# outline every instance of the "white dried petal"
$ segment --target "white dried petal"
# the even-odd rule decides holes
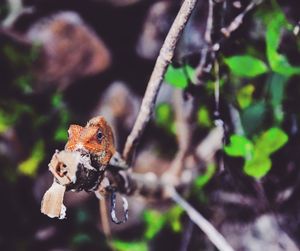
[[[65,215],[66,208],[64,207],[63,203],[63,199],[66,188],[66,187],[61,185],[56,182],[53,182],[52,186],[48,189],[44,195],[41,205],[41,212],[51,218],[57,217],[60,218]]]

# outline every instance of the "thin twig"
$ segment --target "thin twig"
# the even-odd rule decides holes
[[[215,73],[215,77],[216,77],[214,89],[215,103],[215,115],[218,119],[220,115],[220,106],[219,108],[220,100],[220,81],[219,64],[217,60],[216,59],[214,65]]]
[[[214,226],[208,221],[197,211],[185,200],[182,198],[172,186],[168,186],[167,188],[168,194],[170,197],[184,209],[190,218],[207,236],[214,245],[221,251],[234,251],[234,250],[226,240],[222,234],[216,230]]]
[[[187,251],[192,237],[194,227],[194,223],[190,218],[188,222],[188,223],[183,234],[183,235],[180,248],[179,250],[182,251]]]
[[[221,149],[223,145],[223,142],[222,142],[224,134],[224,128],[221,126],[217,126],[213,129],[212,129],[206,137],[199,145],[195,150],[197,157],[202,161],[207,164],[212,162],[215,155],[217,151]]]
[[[152,172],[140,174],[138,173],[125,171],[120,171],[113,175],[115,175],[114,177],[124,181],[118,183],[118,191],[125,194],[130,195],[137,193],[145,197],[150,197],[158,199],[165,197],[165,183],[171,184],[175,184],[182,187],[185,184],[181,183],[176,184],[178,177],[172,177],[173,172],[167,171],[160,177],[153,173]],[[194,153],[197,159],[200,160],[202,165],[206,165],[212,162],[216,152],[222,148],[223,144],[222,139],[223,139],[224,131],[223,127],[218,126],[213,129],[199,145],[194,149]],[[195,173],[193,169],[189,169],[190,174],[195,178],[195,174],[198,170],[198,167]],[[192,180],[188,182],[189,184]],[[183,182],[182,180],[179,182]]]
[[[203,72],[206,71],[210,71],[211,67],[211,66],[207,64],[209,59],[208,58],[209,55],[212,55],[212,38],[213,26],[214,6],[213,0],[208,0],[208,13],[204,35],[204,39],[206,43],[204,47],[201,51],[201,55],[199,63],[196,69],[196,73],[195,74],[197,77],[197,81],[198,83],[199,79],[203,77]]]
[[[134,150],[152,114],[154,107],[157,95],[163,80],[163,77],[166,71],[167,67],[171,62],[177,42],[196,4],[197,0],[185,0],[182,5],[177,16],[176,17],[167,36],[161,49],[147,87],[142,103],[140,111],[134,126],[130,134],[127,139],[123,152],[123,156],[127,163],[130,163],[133,155]]]
[[[230,37],[231,33],[240,27],[246,14],[250,11],[257,5],[261,4],[264,0],[252,0],[248,6],[244,10],[244,11],[234,18],[234,20],[226,27],[221,28],[220,32],[225,35],[218,41],[212,41],[212,35],[214,27],[214,5],[213,0],[208,0],[208,14],[205,32],[204,37],[206,44],[201,51],[201,55],[199,63],[196,69],[196,74],[197,80],[194,80],[195,84],[202,84],[201,78],[203,77],[203,72],[209,73],[212,68],[212,63],[216,57],[216,52],[220,50],[220,46],[224,41],[224,40]],[[226,6],[226,1],[224,1],[224,6]]]
[[[233,31],[234,31],[239,28],[242,23],[243,20],[246,14],[250,11],[257,5],[263,2],[263,0],[252,0],[248,6],[246,7],[244,11],[237,16],[235,18],[229,25],[228,27],[225,27],[221,29],[221,32],[227,37],[229,37]]]
[[[31,13],[33,12],[33,8],[29,7],[24,7],[22,1],[23,0],[7,0],[7,5],[9,9],[9,13],[7,17],[2,21],[2,26],[5,28],[10,28],[21,14],[26,13]]]
[[[111,231],[109,222],[109,218],[107,208],[106,198],[101,198],[103,199],[99,199],[99,204],[100,214],[102,229],[104,234],[108,240],[111,240]]]
[[[4,28],[0,26],[0,36],[17,42],[24,46],[26,48],[31,48],[33,45],[33,43],[24,36],[15,31],[14,31],[11,29]]]
[[[212,42],[212,37],[213,21],[213,0],[208,0],[209,5],[208,8],[208,14],[206,28],[204,36],[205,40],[208,44],[211,44]]]
[[[191,145],[192,137],[194,130],[195,119],[198,106],[198,98],[190,96],[186,101],[183,96],[184,95],[183,91],[178,89],[174,91],[174,95],[173,100],[174,100],[175,120],[177,138],[178,146],[178,151],[173,161],[169,170],[168,169],[168,174],[172,175],[175,179],[180,177],[184,167],[184,162],[191,149]]]

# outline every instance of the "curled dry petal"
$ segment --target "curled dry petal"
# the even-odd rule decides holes
[[[41,205],[41,212],[51,218],[57,217],[61,219],[65,218],[65,213],[66,209],[64,205],[63,204],[63,199],[66,188],[65,186],[58,184],[55,180],[52,185],[47,191],[44,195]]]

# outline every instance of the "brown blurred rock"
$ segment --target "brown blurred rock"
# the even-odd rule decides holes
[[[171,163],[167,160],[159,157],[155,154],[157,150],[157,146],[153,145],[147,147],[147,148],[148,149],[141,151],[137,157],[134,169],[135,172],[139,173],[143,173],[152,172],[157,175],[160,176],[165,173],[165,171],[169,169]]]
[[[100,101],[91,115],[91,117],[97,116],[101,115],[105,117],[108,123],[112,126],[117,146],[120,146],[125,139],[120,137],[125,133],[126,137],[133,126],[138,113],[140,107],[141,101],[123,82],[117,81],[110,85],[106,91],[101,95]]]
[[[148,13],[143,26],[141,35],[140,35],[136,49],[139,56],[146,59],[153,60],[159,55],[159,51],[168,32],[174,19],[176,14],[176,10],[174,2],[170,1],[161,1],[152,5]]]
[[[23,154],[23,150],[24,150],[14,128],[10,128],[5,132],[0,134],[0,155],[4,156],[8,158],[13,162],[16,163],[21,158]]]
[[[175,59],[179,60],[186,56],[198,53],[206,46],[204,38],[205,31],[207,22],[208,8],[208,1],[199,1],[191,16],[188,22],[176,47],[175,54]]]
[[[146,59],[155,60],[159,53],[160,48],[161,48],[165,38],[179,9],[180,1],[160,1],[154,4],[153,4],[148,13],[140,36],[136,48],[138,55]],[[188,22],[185,28],[176,48],[175,55],[176,61],[179,61],[181,58],[194,53],[199,53],[204,46],[205,43],[204,38],[204,34],[206,26],[208,7],[206,1],[199,1]]]
[[[299,250],[293,240],[282,230],[278,224],[278,219],[275,218],[276,216],[269,214],[265,214],[256,219],[255,221],[250,224],[246,225],[237,224],[224,224],[221,229],[221,231],[225,237],[234,248],[235,250],[252,251],[285,251],[283,250],[295,251]]]
[[[91,75],[105,71],[109,66],[111,62],[111,58],[110,53],[107,48],[98,36],[85,24],[77,13],[71,12],[62,12],[49,17],[43,18],[33,25],[28,31],[26,35],[29,40],[41,47],[41,55],[34,67],[33,71],[38,83],[38,88],[43,89],[45,83],[53,83],[61,88],[65,87],[75,80],[81,77]]]

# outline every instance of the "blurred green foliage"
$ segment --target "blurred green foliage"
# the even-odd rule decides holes
[[[234,75],[241,77],[246,77],[251,78],[265,73],[269,70],[268,69],[265,63],[262,61],[256,58],[249,55],[241,55],[237,56],[234,56],[227,58],[224,60]]]
[[[279,50],[283,32],[291,32],[291,27],[280,7],[277,5],[276,1],[271,1],[271,8],[258,10],[255,17],[262,21],[266,29],[266,35],[265,40],[266,48],[265,52],[269,67],[261,60],[251,55],[246,54],[228,57],[224,59],[225,64],[229,67],[230,72],[234,78],[238,78],[238,82],[245,78],[254,81],[249,84],[239,87],[236,94],[236,99],[240,109],[239,112],[242,126],[242,130],[246,136],[234,134],[230,136],[230,143],[223,148],[226,154],[233,157],[241,157],[246,160],[243,167],[244,173],[257,179],[264,177],[270,170],[272,166],[271,154],[277,151],[288,142],[288,134],[279,128],[284,120],[285,113],[283,110],[283,103],[286,97],[285,90],[288,83],[292,76],[300,73],[300,67],[291,65],[288,60],[286,55],[280,53]],[[265,83],[257,82],[257,77],[262,74],[267,74]],[[261,90],[260,96],[253,97],[256,93],[256,89]],[[274,126],[269,129],[265,128],[268,115],[268,125]],[[257,85],[265,85],[264,89]]]
[[[240,135],[232,135],[230,138],[230,144],[224,147],[224,151],[230,156],[235,157],[242,157],[245,159],[245,163],[243,169],[246,174],[253,177],[258,179],[264,177],[268,172],[271,168],[272,164],[270,157],[270,155],[278,150],[287,143],[288,137],[286,133],[282,130],[274,127],[266,131],[252,141],[245,137]]]
[[[207,165],[206,170],[205,172],[197,177],[194,182],[194,187],[196,190],[200,190],[204,188],[209,182],[211,180],[215,173],[217,168],[215,164],[213,163],[211,163]]]
[[[30,105],[25,104],[14,101],[12,101],[8,103],[10,104],[4,104],[0,109],[0,133],[3,133],[13,126],[15,124],[16,124],[20,117],[24,114],[29,114],[34,117],[34,112],[31,106]]]
[[[162,230],[165,225],[168,224],[174,232],[180,232],[182,228],[181,222],[180,219],[183,213],[184,212],[182,208],[178,206],[173,206],[173,207],[168,210],[168,211],[163,213],[159,211],[155,210],[149,210],[145,211],[144,216],[144,220],[146,224],[146,229],[144,235],[145,240],[150,240],[154,238],[158,232]]]
[[[237,95],[237,101],[241,109],[244,109],[250,106],[253,100],[253,94],[255,90],[255,89],[254,85],[250,84],[248,84],[238,90]]]
[[[31,177],[35,177],[39,165],[44,158],[45,152],[44,146],[44,142],[41,140],[39,140],[34,146],[31,154],[29,158],[19,164],[18,169],[21,174],[26,175]]]
[[[165,212],[160,211],[156,210],[151,210],[149,209],[144,212],[143,217],[145,224],[145,229],[142,240],[136,241],[127,242],[118,240],[114,240],[110,243],[115,249],[120,251],[135,250],[148,250],[148,243],[161,231],[168,225],[174,232],[178,232],[182,231],[182,227],[181,218],[184,212],[182,208],[178,206],[174,206]]]
[[[67,131],[70,121],[70,114],[67,109],[63,101],[63,97],[62,93],[58,92],[56,93],[54,93],[51,99],[51,103],[54,108],[58,111],[59,123],[54,135],[54,140],[60,142],[66,142],[67,138],[68,140],[68,135]]]
[[[197,121],[199,125],[205,127],[205,128],[209,128],[212,127],[213,123],[211,119],[211,117],[209,111],[206,106],[202,105],[204,106],[202,106],[198,109],[197,116]]]
[[[72,243],[75,247],[78,246],[86,244],[92,242],[92,240],[90,236],[88,234],[84,233],[79,233],[75,235],[74,235],[72,239]]]
[[[164,78],[165,82],[177,88],[183,89],[187,87],[189,83],[191,78],[193,78],[195,69],[188,65],[184,65],[186,66],[176,68],[170,64],[168,67]]]
[[[286,56],[279,53],[278,50],[280,44],[280,40],[283,29],[288,29],[290,26],[280,8],[276,4],[273,0],[273,5],[276,10],[270,19],[268,19],[266,34],[266,42],[267,56],[271,69],[276,73],[289,77],[295,74],[300,74],[300,67],[291,66]]]
[[[157,106],[155,112],[155,121],[158,126],[164,128],[168,133],[176,135],[176,128],[174,120],[174,114],[173,109],[170,104],[166,103],[162,103],[158,105]]]
[[[113,240],[111,243],[113,247],[116,251],[147,251],[149,250],[146,242],[126,242],[118,240]]]
[[[271,1],[273,8],[272,14],[268,13],[261,13],[260,17],[262,16],[265,23],[266,29],[266,54],[268,61],[270,67],[273,72],[289,77],[295,74],[300,74],[300,67],[290,65],[286,56],[279,53],[278,51],[280,43],[282,32],[284,29],[287,30],[291,27],[286,19],[284,14],[279,7],[275,1]],[[256,77],[261,74],[268,72],[268,68],[264,62],[250,55],[236,55],[238,56],[227,57],[224,61],[228,66],[232,72],[234,74],[240,77],[246,77],[251,78]]]
[[[22,139],[21,145],[26,145],[30,154],[26,156],[26,160],[20,159],[16,169],[16,174],[31,177],[35,177],[39,170],[40,165],[47,154],[45,150],[49,144],[54,144],[54,142],[65,142],[67,139],[67,130],[70,119],[70,112],[66,106],[63,99],[63,92],[50,90],[45,94],[40,93],[35,90],[34,82],[35,80],[32,74],[32,67],[40,55],[41,49],[40,45],[35,45],[23,48],[12,43],[5,43],[1,48],[1,54],[8,64],[9,68],[12,71],[13,79],[0,88],[4,88],[0,93],[1,98],[0,103],[0,133],[4,134],[10,129],[16,130],[18,137]],[[43,137],[43,132],[49,123],[54,127],[47,131],[51,139]],[[19,131],[19,127],[23,127],[26,126],[26,131]],[[18,179],[18,175],[11,175]],[[23,124],[25,119],[27,124]],[[10,170],[8,167],[4,170]]]

